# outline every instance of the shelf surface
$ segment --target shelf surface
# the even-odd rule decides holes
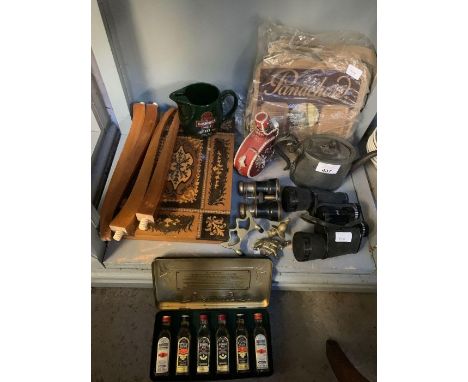
[[[376,208],[365,172],[362,167],[354,172],[337,191],[347,192],[351,202],[360,201],[366,219],[370,226],[370,237],[363,239],[360,251],[356,254],[351,254],[319,261],[297,262],[293,255],[291,246],[284,249],[283,254],[274,260],[275,268],[273,279],[274,283],[280,288],[291,289],[305,289],[317,283],[326,285],[330,283],[330,289],[334,289],[334,285],[341,279],[346,284],[363,284],[376,285],[376,252],[375,237]],[[218,244],[194,243],[181,243],[157,241],[124,240],[120,242],[110,242],[106,251],[103,262],[106,269],[94,275],[103,278],[105,273],[115,275],[117,281],[120,277],[134,279],[140,278],[135,272],[142,272],[141,279],[143,284],[150,279],[151,264],[155,257],[178,256],[182,257],[191,256],[229,256],[236,257],[232,250],[224,248]],[[293,185],[289,178],[288,172],[283,170],[284,162],[277,157],[260,175],[256,181],[278,177],[282,186]],[[306,231],[312,231],[312,226],[299,218],[300,211],[282,216],[291,218],[287,238],[292,238],[289,232]],[[257,239],[265,235],[254,231],[249,234],[248,239],[249,247]],[[232,208],[237,208],[240,199],[235,188],[232,194]],[[263,219],[257,219],[258,223],[265,229],[270,228],[271,224],[276,224]],[[235,173],[233,187],[237,187],[237,182],[242,178]],[[231,220],[237,211],[233,210]],[[316,287],[312,289],[321,289]]]

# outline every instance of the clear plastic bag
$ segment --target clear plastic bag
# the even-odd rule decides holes
[[[281,25],[269,23],[260,25],[257,52],[257,59],[247,101],[245,119],[245,135],[254,128],[254,116],[262,110],[278,121],[281,135],[291,133],[301,140],[315,134],[331,134],[351,140],[357,126],[359,114],[364,106],[376,72],[376,54],[371,42],[363,34],[351,32],[306,33],[300,30]]]

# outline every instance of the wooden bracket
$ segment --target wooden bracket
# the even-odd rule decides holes
[[[131,127],[110,182],[100,210],[100,234],[101,240],[107,241],[111,241],[111,231],[109,227],[109,223],[111,220],[117,207],[121,201],[123,194],[130,179],[129,173],[126,170],[127,163],[142,128],[145,116],[145,107],[144,103],[135,103],[133,106],[133,119]]]
[[[125,204],[117,215],[110,224],[111,231],[115,231],[114,239],[118,241],[125,235],[133,235],[137,224],[136,212],[144,197],[153,172],[160,142],[165,126],[170,118],[177,109],[171,107],[164,115],[156,127],[146,152],[145,157],[137,178],[130,195]],[[155,123],[156,119],[157,110],[155,105],[147,105],[145,123]]]
[[[133,118],[132,125],[123,149],[116,166],[112,177],[100,211],[100,236],[103,241],[111,241],[111,231],[109,224],[113,217],[130,183],[134,177],[138,166],[145,153],[154,130],[155,124],[144,125],[145,117],[145,103],[137,103],[133,105]]]
[[[179,115],[177,111],[174,117],[168,131],[151,180],[143,200],[136,214],[138,221],[140,221],[139,229],[144,230],[148,230],[148,223],[150,222],[154,223],[154,217],[157,212],[164,189],[166,185],[166,181],[179,128]]]

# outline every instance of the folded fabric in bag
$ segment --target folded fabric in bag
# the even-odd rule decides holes
[[[357,125],[359,113],[363,108],[375,74],[376,56],[371,43],[362,34],[340,33],[309,34],[281,26],[269,25],[265,34],[260,34],[258,63],[255,68],[246,110],[246,134],[254,128],[253,117],[259,112],[265,112],[279,123],[280,134],[291,133],[301,138],[316,134],[334,134],[346,139],[351,139]]]

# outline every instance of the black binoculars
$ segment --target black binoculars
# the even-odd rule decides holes
[[[358,252],[361,244],[362,238],[368,236],[368,227],[366,223],[361,223],[354,226],[339,228],[326,226],[322,226],[317,224],[314,227],[314,232],[298,232],[293,235],[293,253],[297,261],[304,261],[329,258]]]
[[[279,202],[281,196],[280,191],[279,179],[270,179],[264,181],[246,182],[240,181],[238,184],[238,193],[251,203],[239,203],[239,214],[241,218],[245,218],[247,211],[255,218],[262,218],[274,221],[279,221],[281,214],[281,206]]]
[[[360,203],[349,203],[348,195],[344,193],[322,192],[317,192],[302,188],[290,187],[284,187],[282,195],[282,201],[283,209],[288,212],[306,210],[308,211],[301,215],[302,219],[314,225],[314,232],[296,232],[293,237],[293,252],[297,261],[305,261],[339,256],[358,252],[363,238],[368,236],[369,228],[364,219]]]

